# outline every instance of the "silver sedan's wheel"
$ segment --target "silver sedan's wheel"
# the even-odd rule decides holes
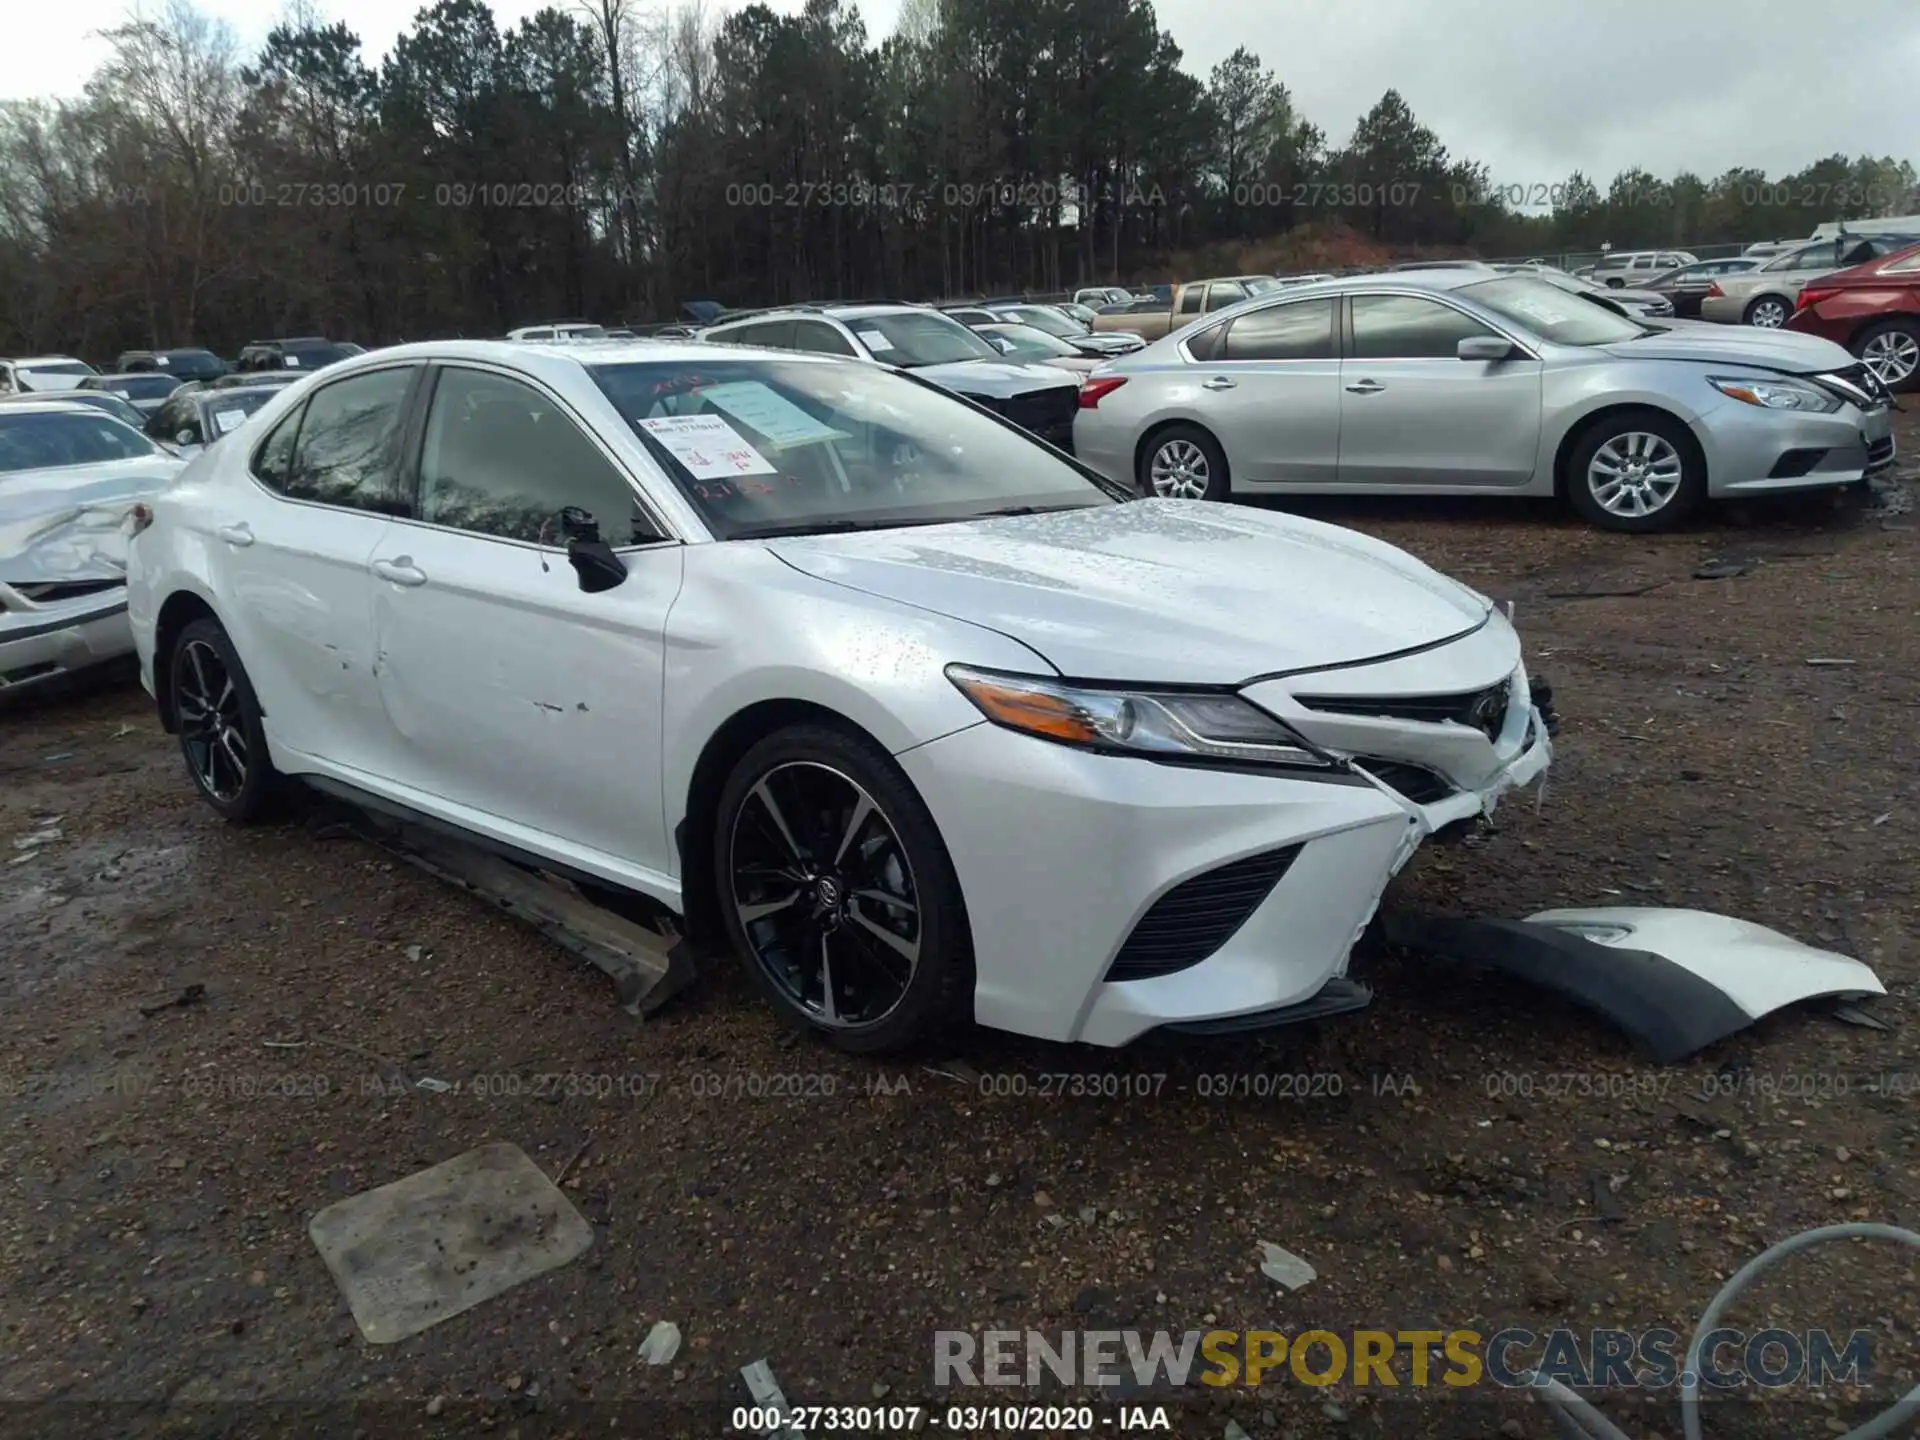
[[[871,1028],[890,1018],[905,998],[920,964],[922,943],[919,891],[910,858],[891,820],[868,790],[847,774],[825,764],[795,760],[761,773],[733,815],[728,848],[730,901],[755,963],[788,1006],[821,1029]]]
[[[1672,444],[1662,436],[1644,431],[1627,431],[1610,438],[1596,450],[1588,466],[1587,484],[1595,501],[1606,513],[1637,521],[1656,514],[1671,502],[1685,479],[1684,461]]]
[[[1860,358],[1890,390],[1904,387],[1920,370],[1920,337],[1906,329],[1890,328],[1878,332],[1869,337],[1861,348]]]
[[[1208,494],[1212,478],[1211,466],[1208,457],[1194,441],[1183,438],[1171,438],[1156,448],[1149,465],[1149,480],[1155,494],[1165,498],[1204,499]]]
[[[1747,323],[1760,328],[1781,328],[1791,316],[1791,309],[1784,299],[1769,296],[1755,301],[1747,312]]]

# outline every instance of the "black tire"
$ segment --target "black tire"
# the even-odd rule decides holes
[[[1793,313],[1792,303],[1783,297],[1776,295],[1762,295],[1751,301],[1743,312],[1743,323],[1760,328],[1781,328]],[[1778,317],[1764,322],[1762,316]]]
[[[1900,336],[1912,344],[1915,351],[1920,351],[1920,321],[1907,318],[1893,318],[1870,326],[1855,337],[1852,348],[1854,354],[1864,360],[1869,345],[1876,341],[1885,341],[1892,337],[1891,343],[1898,345]],[[1920,389],[1920,365],[1916,365],[1900,378],[1886,381],[1889,390],[1895,393],[1905,393]]]
[[[1623,278],[1619,277],[1608,277],[1604,283],[1606,288],[1615,289],[1620,289],[1625,288],[1625,282]]]
[[[283,778],[273,769],[266,744],[258,699],[227,633],[217,620],[205,616],[189,623],[179,632],[168,660],[173,723],[189,773],[204,800],[227,821],[248,823],[270,817],[283,794]],[[219,701],[211,710],[202,703],[210,691]]]
[[[970,932],[957,876],[931,813],[892,760],[873,744],[827,725],[807,724],[782,729],[757,743],[739,761],[720,792],[712,858],[717,904],[729,941],[747,972],[786,1023],[827,1037],[849,1054],[884,1054],[906,1049],[971,1016],[973,984]],[[849,827],[859,805],[842,783],[863,794],[873,809]],[[743,916],[743,905],[763,913]]]
[[[1231,475],[1224,451],[1212,434],[1198,425],[1182,423],[1171,425],[1154,433],[1140,451],[1136,467],[1136,481],[1142,495],[1151,498],[1167,493],[1156,489],[1153,477],[1154,463],[1166,452],[1178,453],[1178,447],[1185,446],[1198,451],[1205,465],[1203,493],[1175,495],[1171,497],[1212,501],[1226,501],[1231,493]]]
[[[1632,410],[1606,416],[1589,427],[1569,454],[1564,480],[1568,501],[1581,516],[1600,528],[1627,533],[1652,533],[1673,529],[1685,521],[1707,497],[1707,479],[1704,460],[1687,426],[1676,418],[1656,410]],[[1634,435],[1658,437],[1679,463],[1679,482],[1662,504],[1641,516],[1610,509],[1595,490],[1594,461],[1608,445]]]

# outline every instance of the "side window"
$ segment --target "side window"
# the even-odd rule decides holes
[[[806,352],[846,356],[855,356],[857,352],[851,344],[832,326],[820,321],[802,321],[795,324],[794,348]]]
[[[452,367],[441,371],[426,426],[420,476],[421,518],[429,522],[490,536],[562,547],[559,514],[567,506],[585,510],[597,520],[602,538],[617,547],[656,538],[627,479],[555,401],[527,384],[489,372]]]
[[[1209,285],[1206,302],[1206,307],[1208,311],[1224,308],[1247,298],[1247,292],[1244,286],[1234,282],[1224,282]]]
[[[1883,267],[1882,273],[1889,274],[1906,274],[1920,271],[1920,249],[1916,249],[1914,253],[1893,261]]]
[[[294,442],[306,406],[300,406],[289,412],[269,434],[254,454],[251,467],[253,475],[271,489],[285,494]]]
[[[1205,287],[1194,285],[1183,289],[1180,296],[1179,314],[1199,314]]]
[[[388,514],[403,513],[399,481],[399,455],[404,403],[419,367],[403,366],[360,374],[322,387],[309,399],[288,468],[285,493],[292,498]]]
[[[1221,325],[1214,325],[1202,330],[1185,342],[1187,350],[1197,362],[1208,362],[1222,358],[1220,353],[1226,327]]]
[[[1279,305],[1237,316],[1227,328],[1223,356],[1225,360],[1321,360],[1334,358],[1333,330],[1335,307],[1332,299],[1317,299]]]
[[[1362,359],[1391,359],[1456,358],[1459,340],[1493,333],[1477,322],[1446,305],[1418,296],[1360,295],[1351,298],[1354,357]]]

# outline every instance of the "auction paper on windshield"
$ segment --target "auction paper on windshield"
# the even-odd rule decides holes
[[[649,418],[639,424],[697,479],[721,479],[736,475],[777,473],[775,468],[724,419],[714,414]]]
[[[701,398],[721,409],[772,444],[781,448],[848,439],[848,435],[827,425],[763,383],[754,380],[704,387],[698,392]]]

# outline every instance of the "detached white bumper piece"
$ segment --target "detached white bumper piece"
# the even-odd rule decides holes
[[[1819,998],[1853,998],[1887,993],[1875,973],[1859,960],[1809,946],[1755,923],[1703,911],[1636,907],[1546,910],[1519,921],[1407,916],[1388,917],[1385,934],[1390,942],[1446,960],[1497,970],[1563,995],[1614,1022],[1662,1064],[1680,1061],[1787,1005]]]

